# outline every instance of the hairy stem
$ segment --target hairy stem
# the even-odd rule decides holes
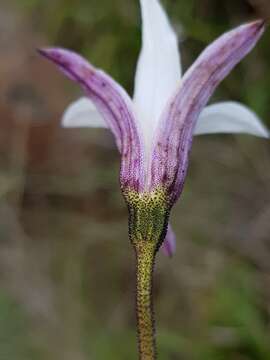
[[[137,277],[136,292],[136,302],[137,320],[139,355],[139,360],[152,360],[156,359],[155,323],[154,318],[152,293],[153,281],[153,274],[156,251],[156,247],[154,243],[146,241],[138,241],[134,245],[136,256],[136,273]]]
[[[134,190],[125,190],[124,194],[129,210],[129,236],[136,253],[137,278],[136,295],[137,322],[140,360],[155,360],[157,357],[156,351],[155,330],[152,293],[153,283],[153,273],[156,254],[166,236],[170,206],[167,194],[167,190],[161,187],[157,187],[156,189],[150,192],[138,192]]]

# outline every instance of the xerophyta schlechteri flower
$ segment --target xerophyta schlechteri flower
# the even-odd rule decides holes
[[[260,20],[241,26],[223,35],[206,48],[197,60],[182,77],[181,68],[176,36],[158,0],[141,0],[143,31],[143,44],[136,71],[134,96],[132,100],[122,87],[109,76],[89,63],[79,55],[73,52],[59,48],[48,48],[39,50],[41,54],[55,63],[68,77],[81,85],[87,96],[72,104],[65,113],[63,119],[63,127],[108,127],[112,132],[121,155],[120,185],[129,210],[129,235],[136,253],[137,265],[137,315],[140,359],[150,360],[156,358],[156,353],[152,298],[152,278],[155,256],[161,245],[166,253],[171,254],[175,247],[173,231],[168,223],[170,210],[182,192],[187,172],[189,155],[194,135],[212,133],[246,133],[268,138],[269,133],[254,113],[243,105],[233,102],[225,102],[205,107],[209,99],[218,85],[241,59],[250,52],[264,31],[264,21]]]

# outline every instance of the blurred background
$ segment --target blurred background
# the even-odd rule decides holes
[[[55,67],[39,57],[34,49],[47,45],[60,45],[83,53],[94,64],[106,70],[132,93],[135,66],[141,43],[139,7],[138,1],[114,0],[53,0],[1,0],[0,9],[0,277],[0,360],[29,360],[131,360],[137,358],[134,304],[134,257],[127,235],[127,210],[119,190],[118,180],[119,158],[109,131],[98,129],[60,129],[60,119],[65,107],[80,95],[79,88],[59,74]],[[177,254],[170,260],[159,254],[155,278],[155,305],[157,321],[159,358],[174,360],[270,360],[270,146],[268,141],[248,136],[213,135],[195,138],[187,182],[183,195],[172,213],[172,220],[177,236]],[[179,34],[184,70],[188,67],[207,44],[224,31],[243,22],[270,15],[269,0],[163,0],[164,4]],[[256,48],[221,85],[211,101],[231,99],[244,102],[257,112],[270,128],[270,33],[269,29]]]

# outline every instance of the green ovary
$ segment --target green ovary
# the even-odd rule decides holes
[[[131,191],[125,193],[125,197],[127,201],[129,209],[129,228],[130,238],[134,248],[136,256],[136,274],[137,278],[136,291],[136,304],[138,335],[140,360],[152,360],[156,359],[156,349],[153,304],[152,294],[153,282],[153,274],[156,254],[165,237],[168,219],[169,207],[166,198],[166,193],[163,189],[158,189],[150,193],[145,193],[141,194]]]
[[[150,242],[156,245],[156,249],[157,251],[164,238],[168,220],[169,212],[169,206],[167,200],[167,195],[165,189],[159,188],[149,193],[139,193],[132,191],[128,191],[124,194],[129,208],[129,231],[132,244],[135,245],[140,242]]]

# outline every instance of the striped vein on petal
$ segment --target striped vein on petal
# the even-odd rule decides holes
[[[152,189],[161,184],[167,188],[170,194],[172,203],[174,203],[181,193],[184,183],[187,171],[189,156],[189,152],[191,147],[194,129],[198,117],[216,88],[221,81],[226,77],[236,64],[240,62],[242,58],[250,52],[264,31],[264,22],[260,20],[255,22],[243,25],[223,35],[206,48],[197,60],[186,73],[183,78],[180,87],[171,99],[161,117],[159,131],[152,156],[152,164],[149,183]]]
[[[132,102],[125,90],[110,77],[102,71],[95,68],[79,55],[71,51],[59,48],[40,49],[41,54],[56,64],[60,69],[64,73],[71,79],[80,84],[86,94],[94,104],[102,116],[115,137],[117,146],[122,156],[120,179],[122,187],[128,187],[139,191],[143,186],[144,173],[143,164],[143,158],[141,140],[142,140],[139,131],[138,126],[136,125]]]

